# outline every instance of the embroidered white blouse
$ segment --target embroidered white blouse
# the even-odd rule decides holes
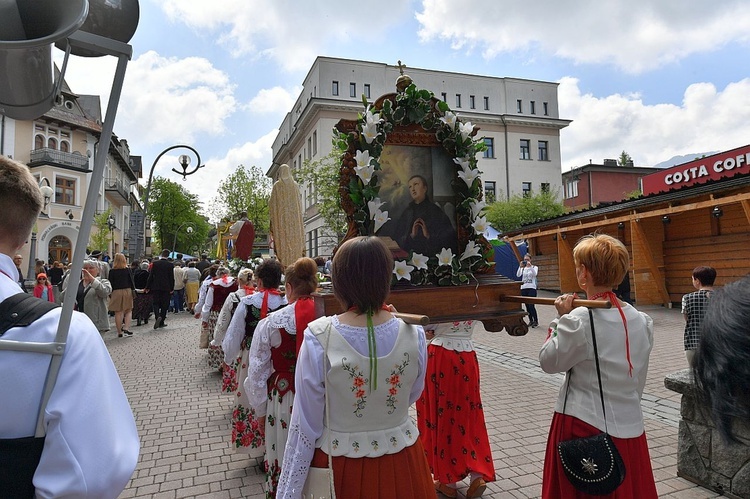
[[[214,338],[210,344],[217,347],[222,345],[223,340],[232,318],[234,305],[240,306],[239,305],[240,300],[248,294],[244,288],[241,288],[236,291],[229,294],[219,314],[214,330]]]
[[[324,425],[325,387],[324,383],[325,373],[329,368],[323,347],[308,327],[304,333],[303,343],[298,357],[295,380],[296,392],[294,406],[276,498],[300,499],[302,490],[316,446],[316,441],[323,435]],[[366,327],[357,327],[341,324],[336,316],[332,316],[332,325],[349,345],[361,355],[368,357],[368,340]],[[416,326],[418,333],[418,372],[416,380],[410,388],[408,403],[412,405],[420,396],[424,387],[424,380],[427,358],[424,330],[421,326]],[[377,352],[392,352],[398,338],[400,320],[393,319],[374,327]],[[380,365],[378,370],[386,368]]]
[[[627,321],[630,356],[633,368],[631,377],[629,373],[624,325],[619,312],[616,308],[608,309],[595,309],[593,313],[606,411],[607,432],[618,438],[636,438],[644,432],[643,416],[640,403],[647,376],[650,352],[653,346],[653,319],[625,303],[623,309]],[[571,383],[564,412],[604,431],[605,427],[595,361],[588,310],[584,307],[579,307],[553,321],[550,325],[549,337],[542,347],[539,356],[541,368],[548,373],[569,372],[560,390],[554,411],[562,413],[567,383]]]
[[[247,309],[246,305],[251,305],[261,309],[264,294],[261,290],[249,295],[243,297],[234,314],[227,330],[226,335],[222,343],[222,347],[224,352],[224,359],[227,364],[230,364],[236,360],[242,349],[242,341],[245,335],[245,321],[247,313]],[[275,294],[269,294],[268,305],[269,312],[275,310],[287,303],[286,298]],[[239,381],[244,383],[244,379]]]

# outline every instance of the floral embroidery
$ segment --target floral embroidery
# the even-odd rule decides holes
[[[237,376],[236,371],[239,367],[240,362],[240,358],[238,358],[230,365],[225,363],[222,375],[222,386],[221,391],[224,393],[232,393],[236,391],[238,387]]]
[[[371,443],[372,448],[377,451],[379,447],[378,441],[377,440],[373,440]]]
[[[339,445],[339,443],[338,439],[335,439],[331,442],[333,450],[334,449],[337,449]]]
[[[352,380],[351,392],[353,392],[355,397],[355,402],[354,404],[355,410],[353,411],[356,417],[362,417],[362,412],[365,408],[366,404],[366,392],[363,387],[369,382],[369,379],[365,377],[363,372],[359,370],[359,366],[352,367],[351,365],[345,362],[347,358],[342,358],[342,367],[349,375]]]
[[[359,452],[360,448],[360,446],[359,442],[356,441],[352,443],[352,446],[355,451],[355,452]]]
[[[390,439],[391,444],[395,447],[397,444],[397,440],[395,436],[392,436]]]
[[[258,420],[254,418],[253,411],[240,405],[233,411],[232,440],[236,448],[246,447],[255,448],[261,447],[264,443],[263,430],[260,426]]]
[[[408,353],[403,354],[406,358],[399,366],[398,363],[391,372],[390,376],[386,378],[386,381],[390,386],[386,400],[387,405],[390,409],[387,414],[392,414],[396,409],[397,395],[399,390],[402,386],[401,376],[405,373],[406,368],[409,363],[409,357]]]
[[[412,439],[412,435],[411,430],[407,429],[406,431],[405,429],[405,433],[407,437],[411,440]]]

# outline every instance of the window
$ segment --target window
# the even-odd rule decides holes
[[[578,188],[577,188],[579,180],[575,179],[567,181],[565,188],[566,193],[566,198],[571,199],[569,198],[574,198],[578,196]]]
[[[535,111],[535,101],[530,101],[530,114],[536,114]]]
[[[457,108],[461,108],[461,94],[456,94],[456,106]]]
[[[356,97],[356,83],[350,83],[350,97]]]
[[[485,158],[493,158],[495,157],[494,148],[494,140],[495,139],[486,137],[483,139],[484,143],[487,147],[483,154],[484,159]]]
[[[550,184],[548,183],[541,183],[541,192],[547,194],[550,192]]]
[[[371,93],[370,84],[364,84],[364,93],[366,98],[368,99],[371,97]]]
[[[75,186],[76,182],[75,180],[61,177],[57,177],[55,181],[55,202],[60,204],[75,205]]]
[[[520,159],[525,160],[529,160],[531,159],[530,154],[530,140],[528,139],[520,139]]]
[[[470,95],[470,107],[471,109],[475,109],[475,97],[474,95]]]
[[[310,137],[308,137],[307,142],[307,157],[309,160],[312,156],[312,138]]]
[[[484,98],[483,96],[484,106],[484,110],[489,110],[489,98],[490,97],[486,96]]]
[[[527,198],[531,196],[531,192],[532,184],[531,182],[522,182],[522,189],[523,197]]]
[[[543,102],[543,114],[546,116],[548,116],[548,104],[547,102]]]
[[[445,102],[447,102],[447,94],[446,92],[442,92],[441,95],[441,99]]]
[[[522,113],[522,100],[518,99],[520,100],[517,100],[517,111],[518,113]]]
[[[42,135],[37,135],[36,134],[34,143],[35,145],[34,149],[41,149],[45,147],[45,137]]]
[[[539,141],[538,144],[538,157],[539,161],[549,161],[548,150],[548,141]]]
[[[484,191],[486,203],[492,203],[496,201],[496,182],[492,181],[485,181]]]
[[[317,155],[317,131],[314,131],[312,137],[312,142],[313,152],[312,150],[313,156]]]
[[[57,140],[54,138],[49,138],[48,141],[48,148],[55,150],[59,149],[58,148],[57,144],[58,144]]]
[[[303,155],[299,154],[298,159],[298,165],[301,167],[299,168],[303,167],[302,156]]]
[[[337,81],[333,81],[332,84],[332,95],[334,96],[338,96],[339,94],[339,82]]]

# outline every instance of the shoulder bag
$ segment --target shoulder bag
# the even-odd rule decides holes
[[[328,461],[328,468],[309,467],[307,477],[302,490],[302,499],[336,499],[334,484],[332,460],[329,438]],[[329,414],[328,375],[326,371],[325,380],[325,410],[326,426],[330,431]],[[331,326],[332,322],[329,321],[327,330],[324,361],[324,370],[325,368],[325,361],[328,356],[328,346],[330,342]]]
[[[593,436],[558,442],[558,453],[565,473],[569,481],[578,491],[592,495],[607,495],[616,490],[624,480],[626,472],[624,462],[606,430],[606,416],[600,369],[592,309],[589,313],[599,388],[605,425],[605,431]],[[572,371],[568,371],[566,394],[563,410],[564,414]]]

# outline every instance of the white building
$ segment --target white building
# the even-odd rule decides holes
[[[0,114],[0,153],[27,164],[37,180],[53,189],[53,193],[38,220],[34,232],[21,253],[24,258],[24,275],[35,260],[69,262],[79,234],[81,218],[94,165],[94,156],[102,128],[102,115],[98,96],[76,95],[64,83],[61,96],[55,106],[42,116],[33,120],[16,120]],[[139,206],[136,184],[141,175],[140,157],[131,157],[127,142],[114,136],[106,149],[107,157],[103,182],[98,191],[97,214],[110,210],[114,224],[107,228],[111,241],[107,250],[112,257],[117,252],[129,253],[129,232],[131,212]]]
[[[560,130],[571,122],[559,117],[557,83],[435,71],[408,67],[405,71],[417,87],[432,91],[437,98],[444,100],[459,117],[480,127],[479,136],[483,137],[489,148],[479,160],[487,199],[506,199],[512,195],[547,190],[561,192]],[[273,163],[267,174],[276,180],[279,165],[286,163],[293,169],[307,160],[318,160],[332,152],[331,130],[340,119],[353,119],[363,111],[362,96],[372,103],[381,95],[396,92],[395,83],[400,73],[398,66],[357,60],[318,57],[305,78],[301,95],[283,121],[273,145]],[[302,196],[308,256],[328,256],[337,242],[326,235],[328,231],[315,209],[315,196],[304,186]]]

